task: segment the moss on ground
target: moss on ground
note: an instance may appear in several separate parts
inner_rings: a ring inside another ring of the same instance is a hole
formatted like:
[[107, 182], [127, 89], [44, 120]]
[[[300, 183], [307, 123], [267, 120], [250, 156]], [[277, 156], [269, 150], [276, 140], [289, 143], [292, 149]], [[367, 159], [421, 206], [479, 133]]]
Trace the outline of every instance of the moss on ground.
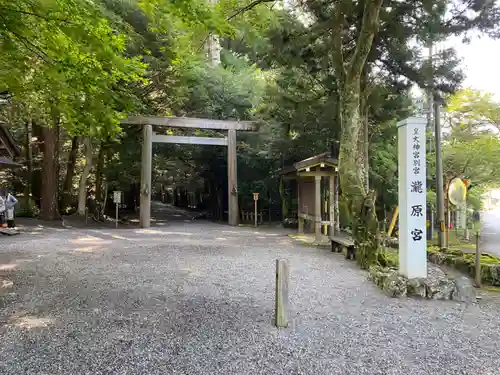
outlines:
[[[436, 246], [428, 246], [428, 260], [437, 264], [443, 264], [454, 268], [461, 272], [474, 277], [476, 261], [475, 254], [462, 251], [463, 247], [461, 248], [451, 246], [447, 249], [440, 249]], [[500, 257], [486, 253], [481, 255], [481, 282], [485, 284], [496, 286], [500, 286]]]
[[482, 290], [490, 292], [500, 293], [500, 287], [490, 286], [482, 286], [481, 289]]

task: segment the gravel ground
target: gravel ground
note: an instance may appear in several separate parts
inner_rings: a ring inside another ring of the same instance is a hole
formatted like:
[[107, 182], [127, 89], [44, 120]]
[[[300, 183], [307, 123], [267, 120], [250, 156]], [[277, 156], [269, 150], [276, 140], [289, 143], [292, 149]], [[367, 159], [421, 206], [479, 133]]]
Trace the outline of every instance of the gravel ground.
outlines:
[[[0, 306], [0, 374], [187, 374], [371, 374], [497, 374], [500, 367], [500, 347], [496, 344], [500, 333], [499, 306], [494, 298], [486, 298], [478, 305], [469, 306], [452, 302], [423, 301], [387, 298], [365, 278], [365, 273], [339, 255], [321, 249], [301, 247], [280, 232], [276, 233], [196, 222], [180, 222], [148, 231], [130, 230], [59, 230], [1, 238], [3, 245], [0, 251], [0, 279], [14, 284]], [[278, 330], [271, 325], [273, 313], [274, 259], [279, 258], [289, 259], [291, 270], [290, 298], [293, 310], [291, 328]]]

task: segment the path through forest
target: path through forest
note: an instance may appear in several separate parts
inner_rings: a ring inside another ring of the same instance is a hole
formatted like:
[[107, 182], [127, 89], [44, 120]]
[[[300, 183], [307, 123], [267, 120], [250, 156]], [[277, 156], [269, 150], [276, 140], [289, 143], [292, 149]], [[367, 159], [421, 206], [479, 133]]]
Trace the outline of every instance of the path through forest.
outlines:
[[[148, 230], [53, 229], [37, 234], [24, 233], [18, 236], [0, 238], [0, 278], [3, 283], [0, 311], [0, 374], [278, 374], [494, 374], [500, 365], [497, 339], [500, 335], [499, 307], [493, 298], [484, 297], [480, 304], [468, 306], [453, 302], [425, 301], [387, 298], [370, 282], [356, 265], [327, 250], [299, 246], [282, 232], [229, 227], [224, 225], [197, 221], [179, 221]], [[288, 259], [291, 266], [291, 327], [279, 331], [272, 326], [274, 299], [274, 262], [276, 258]]]

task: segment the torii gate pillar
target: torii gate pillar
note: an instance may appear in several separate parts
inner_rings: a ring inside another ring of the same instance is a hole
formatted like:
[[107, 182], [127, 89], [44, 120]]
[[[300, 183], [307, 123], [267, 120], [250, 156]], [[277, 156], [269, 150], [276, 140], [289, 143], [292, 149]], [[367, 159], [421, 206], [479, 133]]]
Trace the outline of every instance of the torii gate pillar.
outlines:
[[153, 134], [152, 129], [152, 125], [143, 125], [143, 138], [142, 153], [141, 174], [140, 199], [140, 228], [150, 228], [151, 210], [151, 186], [152, 164], [152, 140]]
[[228, 221], [229, 225], [234, 226], [240, 225], [239, 224], [238, 191], [237, 178], [237, 166], [236, 129], [228, 129], [228, 147], [227, 151], [228, 163]]

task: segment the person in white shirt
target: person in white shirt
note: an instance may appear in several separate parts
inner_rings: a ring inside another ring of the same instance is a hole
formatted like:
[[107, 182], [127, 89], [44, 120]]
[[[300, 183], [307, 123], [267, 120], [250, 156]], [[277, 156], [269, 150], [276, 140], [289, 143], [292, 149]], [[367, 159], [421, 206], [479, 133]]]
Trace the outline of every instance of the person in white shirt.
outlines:
[[6, 211], [6, 202], [4, 197], [2, 193], [0, 191], [0, 226], [3, 227], [5, 226], [6, 216], [5, 217]]
[[14, 196], [9, 193], [8, 192], [5, 204], [6, 210], [6, 216], [7, 224], [9, 228], [13, 228], [15, 227], [14, 214], [14, 208], [18, 201], [17, 200]]

